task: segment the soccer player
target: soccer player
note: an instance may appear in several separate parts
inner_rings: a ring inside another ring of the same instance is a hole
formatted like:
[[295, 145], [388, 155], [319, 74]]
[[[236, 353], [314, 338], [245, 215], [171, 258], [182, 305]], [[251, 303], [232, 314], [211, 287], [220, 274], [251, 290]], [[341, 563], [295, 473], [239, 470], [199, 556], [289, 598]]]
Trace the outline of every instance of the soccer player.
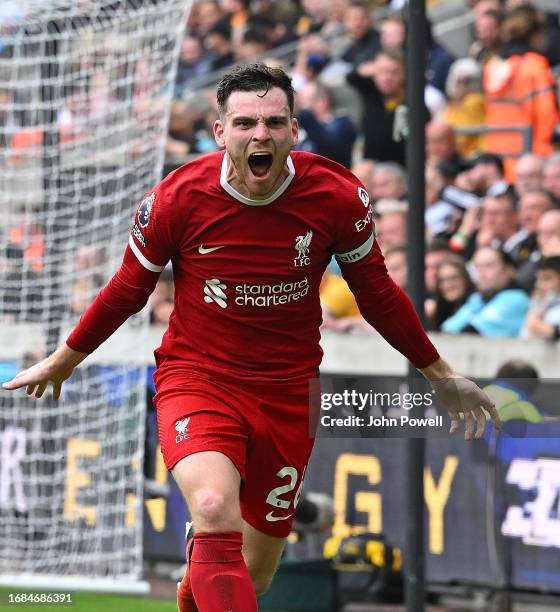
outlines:
[[289, 77], [281, 70], [259, 64], [235, 68], [223, 77], [217, 89], [219, 117], [214, 126], [215, 141], [226, 150], [206, 155], [175, 170], [143, 198], [137, 212], [121, 268], [93, 302], [67, 340], [53, 354], [3, 385], [6, 390], [27, 387], [27, 394], [41, 397], [50, 382], [57, 400], [63, 383], [81, 361], [145, 304], [168, 260], [173, 264], [176, 304], [161, 346], [155, 351], [158, 424], [163, 456], [187, 502], [196, 532], [187, 549], [188, 571], [179, 588], [178, 603], [182, 612], [256, 612], [256, 593], [266, 591], [276, 570], [292, 520], [313, 441], [309, 434], [308, 380], [316, 375], [321, 358], [319, 285], [324, 269], [334, 253], [364, 317], [435, 385], [452, 418], [452, 431], [457, 430], [463, 412], [467, 439], [482, 437], [485, 425], [484, 406], [497, 426], [501, 425], [492, 402], [474, 383], [457, 375], [438, 354], [426, 335], [409, 299], [389, 277], [374, 233], [371, 204], [364, 186], [344, 167], [316, 155], [290, 151], [298, 138], [298, 125], [293, 116], [293, 92]]

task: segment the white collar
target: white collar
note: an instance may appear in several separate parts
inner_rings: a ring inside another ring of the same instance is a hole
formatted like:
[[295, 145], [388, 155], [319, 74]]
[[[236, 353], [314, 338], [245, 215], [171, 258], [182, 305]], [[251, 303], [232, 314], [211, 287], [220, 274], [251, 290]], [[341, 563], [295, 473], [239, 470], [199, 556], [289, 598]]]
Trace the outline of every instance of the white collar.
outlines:
[[226, 151], [224, 155], [221, 168], [220, 183], [226, 192], [239, 201], [245, 204], [253, 206], [260, 206], [269, 204], [281, 196], [286, 190], [291, 183], [295, 175], [295, 168], [289, 155], [287, 159], [287, 164], [289, 172], [288, 176], [286, 178], [271, 196], [262, 200], [252, 199], [248, 198], [237, 191], [227, 180], [228, 162], [229, 157]]

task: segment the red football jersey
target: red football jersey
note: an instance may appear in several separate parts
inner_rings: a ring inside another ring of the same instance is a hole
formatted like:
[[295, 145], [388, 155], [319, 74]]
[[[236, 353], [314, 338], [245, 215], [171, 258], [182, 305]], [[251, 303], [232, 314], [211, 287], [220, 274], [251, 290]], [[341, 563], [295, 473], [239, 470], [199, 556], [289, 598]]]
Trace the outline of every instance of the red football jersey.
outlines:
[[[86, 313], [68, 341], [70, 347], [89, 353], [125, 319], [143, 305], [155, 282], [148, 271], [159, 273], [171, 260], [175, 287], [175, 302], [168, 329], [156, 354], [159, 375], [200, 370], [251, 380], [295, 381], [313, 376], [322, 357], [319, 329], [322, 320], [318, 288], [324, 271], [334, 253], [366, 319], [418, 367], [427, 366], [439, 357], [426, 335], [407, 297], [389, 277], [374, 234], [373, 209], [365, 188], [353, 174], [337, 163], [313, 154], [293, 151], [288, 160], [289, 176], [267, 200], [251, 200], [240, 194], [226, 181], [228, 156], [222, 151], [202, 157], [177, 169], [144, 197], [138, 209], [122, 268]], [[142, 266], [132, 265], [134, 256]]]
[[226, 183], [227, 156], [223, 152], [205, 156], [174, 171], [143, 199], [137, 213], [129, 244], [143, 266], [159, 272], [171, 259], [175, 286], [175, 306], [162, 345], [156, 352], [159, 365], [170, 360], [243, 378], [291, 378], [310, 375], [320, 362], [322, 354], [319, 344], [321, 317], [319, 287], [322, 275], [334, 252], [341, 260], [357, 261], [369, 253], [373, 245], [372, 212], [366, 190], [352, 174], [337, 164], [321, 157], [294, 151], [288, 159], [289, 176], [267, 200], [249, 200]]

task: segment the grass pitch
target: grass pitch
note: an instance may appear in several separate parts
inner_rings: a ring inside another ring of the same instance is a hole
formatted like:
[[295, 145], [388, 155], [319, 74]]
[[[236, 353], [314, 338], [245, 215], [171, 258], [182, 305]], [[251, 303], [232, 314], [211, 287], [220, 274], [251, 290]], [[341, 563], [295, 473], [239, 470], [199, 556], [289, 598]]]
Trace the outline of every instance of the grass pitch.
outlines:
[[[167, 600], [157, 600], [134, 596], [120, 596], [78, 592], [72, 593], [72, 603], [66, 604], [9, 604], [8, 593], [21, 593], [22, 589], [10, 588], [0, 588], [0, 612], [11, 610], [33, 610], [45, 612], [154, 612], [177, 612], [177, 607], [175, 602]], [[26, 591], [32, 593], [37, 591]]]

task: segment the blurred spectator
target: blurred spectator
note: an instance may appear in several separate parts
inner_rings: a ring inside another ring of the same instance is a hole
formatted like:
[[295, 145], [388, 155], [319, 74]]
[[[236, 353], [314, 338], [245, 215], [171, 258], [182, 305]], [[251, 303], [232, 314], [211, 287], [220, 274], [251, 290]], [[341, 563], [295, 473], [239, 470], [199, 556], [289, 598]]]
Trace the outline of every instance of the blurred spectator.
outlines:
[[405, 212], [389, 212], [382, 215], [376, 222], [376, 238], [379, 245], [385, 255], [390, 247], [406, 244], [407, 240], [407, 216]]
[[150, 324], [157, 325], [167, 326], [169, 322], [169, 318], [173, 310], [174, 302], [174, 287], [172, 277], [172, 272], [170, 268], [166, 268], [159, 277], [154, 290], [149, 299], [150, 319]]
[[494, 56], [498, 53], [501, 43], [501, 33], [503, 17], [499, 10], [488, 10], [476, 15], [474, 24], [475, 38], [468, 51], [468, 56], [476, 61], [483, 66]]
[[508, 192], [498, 196], [492, 196], [485, 199], [482, 211], [480, 227], [476, 236], [476, 247], [489, 246], [496, 249], [500, 248], [510, 255], [516, 248], [521, 240], [527, 236], [524, 232], [518, 232], [519, 221], [514, 199]]
[[502, 6], [502, 0], [467, 0], [472, 7], [474, 16], [476, 17], [489, 11], [497, 11], [501, 10]]
[[468, 298], [474, 291], [474, 287], [463, 258], [457, 255], [449, 255], [442, 260], [436, 271], [436, 286], [433, 313], [427, 317], [431, 324], [431, 328], [435, 330], [441, 330], [442, 323], [455, 314], [464, 304]]
[[525, 337], [537, 337], [558, 339], [560, 335], [560, 256], [543, 257], [537, 264], [535, 289], [532, 294], [527, 317], [522, 334]]
[[248, 19], [247, 24], [246, 31], [255, 31], [262, 35], [267, 39], [269, 48], [276, 47], [290, 41], [289, 35], [287, 33], [286, 26], [281, 22], [275, 19], [268, 13], [252, 14]]
[[227, 67], [233, 63], [235, 59], [233, 53], [231, 31], [227, 25], [221, 22], [212, 28], [206, 36], [205, 41], [206, 48], [209, 53], [210, 68], [212, 71]]
[[501, 195], [510, 189], [504, 178], [504, 165], [500, 157], [493, 154], [483, 153], [472, 161], [472, 166], [465, 176], [466, 182], [465, 187], [477, 195], [483, 197]]
[[560, 206], [560, 153], [555, 153], [544, 162], [543, 177], [543, 182], [542, 186], [555, 198], [557, 206]]
[[402, 243], [397, 243], [388, 247], [384, 253], [385, 261], [388, 273], [398, 286], [405, 290], [408, 282], [408, 272], [407, 249], [406, 244]]
[[225, 16], [217, 0], [199, 0], [193, 4], [190, 14], [187, 28], [191, 35], [203, 40], [206, 34]]
[[537, 233], [537, 241], [541, 255], [546, 257], [560, 255], [560, 211], [555, 209], [545, 212], [540, 218], [538, 222]]
[[347, 0], [328, 0], [328, 10], [327, 19], [322, 29], [321, 34], [326, 37], [332, 37], [341, 35], [345, 32], [344, 23], [344, 17], [347, 5]]
[[[476, 62], [469, 58], [463, 58], [454, 62], [450, 69], [446, 84], [446, 91], [449, 101], [447, 108], [443, 114], [442, 120], [456, 130], [464, 128], [484, 126], [485, 120], [485, 104], [484, 97], [481, 93], [481, 81], [482, 73], [480, 68]], [[484, 134], [456, 134], [456, 145], [458, 153], [464, 157], [470, 157], [483, 150]]]
[[320, 298], [323, 310], [323, 315], [325, 319], [330, 318], [336, 319], [345, 317], [358, 316], [359, 310], [354, 297], [346, 282], [342, 277], [327, 270], [321, 282], [320, 289]]
[[200, 117], [189, 103], [181, 101], [177, 101], [172, 104], [169, 125], [166, 147], [166, 164], [171, 164], [184, 163], [188, 154], [193, 152], [197, 152], [195, 132], [195, 124]]
[[454, 131], [452, 127], [446, 123], [439, 120], [431, 120], [426, 127], [426, 153], [427, 163], [438, 163], [447, 174], [454, 175], [458, 174], [463, 166], [463, 161], [457, 150], [457, 143]]
[[518, 271], [516, 280], [518, 284], [527, 291], [532, 291], [536, 276], [536, 270], [538, 262], [542, 257], [548, 257], [560, 255], [560, 210], [548, 210], [542, 214], [537, 222], [537, 230], [536, 234], [537, 248], [521, 266]]
[[432, 162], [427, 164], [425, 168], [425, 178], [426, 190], [425, 194], [426, 206], [425, 216], [426, 238], [430, 240], [438, 235], [449, 239], [457, 229], [466, 210], [479, 205], [479, 197], [455, 187], [452, 183], [452, 178], [442, 171], [444, 165]]
[[380, 48], [379, 34], [375, 29], [370, 11], [367, 2], [358, 0], [350, 0], [345, 11], [344, 18], [344, 26], [351, 39], [350, 45], [343, 53], [341, 59], [350, 64], [355, 68], [361, 64], [373, 59], [376, 55]]
[[250, 0], [220, 0], [222, 8], [226, 14], [211, 28], [209, 28], [208, 33], [218, 28], [222, 31], [227, 31], [230, 35], [229, 40], [240, 40], [242, 33], [246, 26], [250, 13], [249, 8]]
[[372, 160], [362, 159], [354, 164], [351, 169], [353, 173], [363, 184], [371, 198], [373, 200], [373, 196], [375, 188], [375, 176], [376, 164]]
[[10, 269], [14, 270], [18, 269], [31, 270], [39, 274], [43, 271], [46, 246], [45, 241], [45, 226], [39, 221], [34, 213], [28, 216], [24, 210], [24, 217], [19, 224], [17, 223], [8, 229], [8, 243], [6, 249], [6, 255], [10, 265]]
[[491, 154], [482, 154], [473, 162], [473, 166], [469, 171], [462, 173], [457, 177], [456, 184], [461, 187], [448, 188], [451, 197], [458, 202], [458, 206], [464, 203], [466, 211], [457, 230], [450, 239], [450, 249], [463, 255], [466, 259], [470, 259], [478, 243], [477, 240], [488, 239], [489, 232], [483, 232], [479, 239], [478, 234], [483, 214], [483, 205], [472, 198], [474, 194], [481, 197], [491, 198], [504, 195], [513, 197], [507, 184], [503, 179], [503, 163], [499, 157]]
[[252, 28], [245, 31], [239, 44], [234, 49], [235, 58], [237, 62], [245, 62], [254, 61], [263, 56], [272, 46], [272, 41], [268, 38], [264, 32], [256, 28]]
[[326, 41], [320, 35], [312, 34], [301, 39], [298, 43], [295, 62], [292, 71], [292, 79], [294, 90], [297, 92], [301, 91], [308, 83], [317, 81], [321, 72], [330, 63], [329, 47]]
[[370, 194], [371, 198], [375, 201], [381, 199], [395, 199], [399, 200], [405, 198], [407, 191], [407, 180], [406, 173], [403, 167], [397, 163], [392, 162], [376, 163], [375, 166], [373, 184], [373, 188]]
[[551, 143], [553, 131], [558, 121], [558, 115], [553, 76], [547, 61], [542, 55], [531, 50], [540, 31], [540, 25], [535, 9], [529, 6], [521, 6], [512, 10], [506, 15], [503, 26], [504, 39], [505, 43], [500, 50], [500, 56], [493, 57], [487, 64], [484, 71], [484, 88], [487, 98], [487, 125], [490, 131], [486, 136], [485, 145], [487, 151], [498, 153], [505, 156], [507, 179], [512, 182], [515, 176], [515, 160], [524, 150], [524, 133], [506, 132], [492, 132], [492, 128], [517, 126], [522, 129], [532, 130], [532, 152], [538, 155], [547, 156], [554, 151]]
[[385, 50], [394, 51], [394, 50], [403, 52], [405, 48], [407, 31], [406, 28], [406, 23], [403, 17], [398, 14], [393, 14], [382, 21], [380, 32], [380, 44], [382, 49]]
[[448, 247], [446, 240], [434, 240], [426, 249], [424, 270], [426, 293], [427, 297], [434, 297], [437, 287], [437, 271], [441, 263], [452, 254]]
[[324, 85], [318, 82], [308, 84], [298, 95], [297, 99], [300, 110], [298, 114], [298, 120], [304, 137], [298, 145], [298, 149], [312, 152], [331, 159], [349, 168], [351, 164], [353, 148], [357, 134], [351, 119], [345, 115], [335, 116], [333, 110], [334, 101], [332, 91]]
[[518, 214], [519, 224], [524, 235], [523, 239], [516, 245], [511, 254], [515, 262], [518, 267], [530, 259], [535, 251], [537, 251], [537, 229], [539, 220], [546, 211], [551, 209], [553, 204], [551, 196], [543, 190], [527, 191], [521, 198], [518, 203]]
[[435, 40], [432, 34], [432, 29], [430, 21], [426, 19], [426, 46], [428, 54], [426, 78], [427, 82], [445, 94], [445, 86], [447, 79], [449, 70], [456, 58], [451, 53]]
[[[404, 53], [406, 44], [406, 22], [402, 16], [398, 14], [393, 14], [386, 18], [381, 25], [380, 41], [382, 50], [391, 52]], [[429, 83], [427, 83], [424, 92], [424, 102], [432, 117], [440, 114], [444, 111], [447, 104], [445, 97], [441, 91]]]
[[348, 83], [357, 89], [362, 98], [363, 106], [362, 128], [364, 135], [364, 157], [378, 161], [394, 161], [404, 165], [405, 161], [405, 139], [397, 143], [393, 138], [393, 126], [396, 108], [404, 102], [405, 88], [404, 58], [402, 54], [396, 52], [380, 51], [375, 60], [361, 64], [356, 71], [347, 74]]
[[78, 274], [73, 284], [70, 305], [70, 310], [73, 320], [76, 321], [84, 312], [104, 285], [104, 280], [102, 276], [98, 274]]
[[441, 171], [437, 162], [428, 162], [425, 166], [425, 202], [426, 206], [425, 217], [425, 225], [427, 234], [429, 238], [445, 232], [450, 231], [450, 219], [454, 216], [456, 209], [450, 204], [442, 200], [442, 193], [448, 181]]
[[298, 37], [302, 37], [312, 33], [317, 33], [321, 31], [327, 19], [329, 9], [327, 0], [301, 0], [301, 6], [303, 10], [303, 14], [299, 18], [294, 28], [295, 32]]
[[97, 274], [102, 275], [103, 270], [102, 269], [107, 260], [107, 253], [105, 247], [82, 245], [78, 247], [74, 262], [74, 269], [75, 273], [81, 276], [89, 274]]
[[193, 36], [188, 36], [182, 41], [179, 60], [177, 68], [176, 85], [175, 93], [176, 97], [180, 97], [191, 80], [209, 73], [211, 67], [210, 60], [207, 56], [204, 56], [204, 50], [202, 44], [199, 39]]
[[[521, 359], [512, 359], [501, 365], [496, 374], [496, 380], [493, 384], [485, 386], [483, 390], [487, 393], [495, 405], [501, 419], [504, 424], [504, 432], [521, 437], [526, 434], [526, 427], [518, 427], [512, 428], [513, 423], [520, 421], [538, 423], [543, 421], [543, 417], [537, 406], [530, 400], [539, 384], [539, 376], [534, 367], [528, 362]], [[497, 609], [506, 610], [502, 603]]]
[[434, 313], [436, 304], [437, 276], [437, 271], [442, 261], [451, 254], [447, 244], [447, 240], [436, 239], [427, 247], [425, 255], [424, 274], [424, 278], [426, 294], [424, 305], [425, 314], [428, 321], [432, 320]]
[[521, 156], [517, 162], [516, 175], [514, 186], [517, 197], [521, 197], [527, 192], [541, 189], [543, 178], [543, 159], [531, 153], [528, 153]]
[[470, 296], [462, 307], [442, 324], [441, 330], [450, 333], [474, 333], [486, 336], [518, 336], [527, 313], [529, 300], [527, 294], [522, 290], [516, 287], [514, 280], [515, 268], [512, 261], [504, 252], [488, 247], [482, 247], [476, 251], [473, 260], [477, 278], [475, 284], [477, 291]]

